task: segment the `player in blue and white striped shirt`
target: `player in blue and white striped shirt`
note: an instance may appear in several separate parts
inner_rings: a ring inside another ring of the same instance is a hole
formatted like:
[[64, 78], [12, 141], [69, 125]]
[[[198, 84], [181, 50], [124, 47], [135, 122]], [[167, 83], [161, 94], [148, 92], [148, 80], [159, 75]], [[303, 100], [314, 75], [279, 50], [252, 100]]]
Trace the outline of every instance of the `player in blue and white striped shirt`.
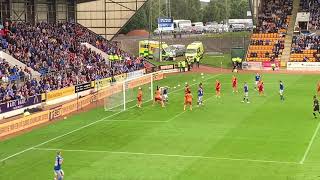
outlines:
[[64, 176], [64, 173], [61, 167], [63, 162], [63, 159], [61, 155], [61, 152], [57, 152], [57, 155], [55, 159], [54, 172], [55, 175], [54, 180], [63, 180]]
[[249, 89], [248, 85], [245, 81], [244, 88], [244, 97], [242, 102], [244, 103], [246, 100], [248, 104], [249, 102], [250, 104], [248, 95]]

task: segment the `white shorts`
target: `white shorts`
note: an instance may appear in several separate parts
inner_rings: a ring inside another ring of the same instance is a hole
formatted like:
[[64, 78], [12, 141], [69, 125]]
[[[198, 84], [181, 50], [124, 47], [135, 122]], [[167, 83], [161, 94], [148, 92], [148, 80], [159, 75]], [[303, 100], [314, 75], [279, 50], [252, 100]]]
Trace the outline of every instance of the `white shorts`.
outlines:
[[245, 92], [244, 95], [246, 97], [248, 97], [248, 92]]
[[259, 81], [255, 81], [256, 87], [259, 83]]
[[54, 170], [54, 174], [57, 176], [58, 180], [61, 180], [63, 178], [64, 174], [63, 170], [62, 169], [60, 170]]
[[198, 102], [202, 102], [203, 98], [203, 96], [198, 96]]
[[163, 97], [163, 99], [168, 99], [168, 95], [166, 94], [164, 94]]
[[281, 90], [279, 91], [280, 95], [283, 95], [284, 90]]

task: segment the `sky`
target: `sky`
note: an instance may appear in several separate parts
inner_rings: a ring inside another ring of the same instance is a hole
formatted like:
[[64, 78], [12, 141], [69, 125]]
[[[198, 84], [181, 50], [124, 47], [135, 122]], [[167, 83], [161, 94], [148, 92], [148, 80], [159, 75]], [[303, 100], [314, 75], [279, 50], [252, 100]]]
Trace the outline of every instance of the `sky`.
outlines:
[[210, 0], [199, 0], [205, 2], [210, 2]]

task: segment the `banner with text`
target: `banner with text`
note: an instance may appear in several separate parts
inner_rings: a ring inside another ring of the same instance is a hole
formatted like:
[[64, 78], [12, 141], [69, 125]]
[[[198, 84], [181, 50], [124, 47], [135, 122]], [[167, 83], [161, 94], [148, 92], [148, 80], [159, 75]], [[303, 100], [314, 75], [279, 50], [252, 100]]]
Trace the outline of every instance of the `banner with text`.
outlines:
[[262, 68], [265, 70], [271, 70], [272, 69], [272, 65], [274, 64], [276, 69], [278, 69], [280, 66], [280, 62], [278, 61], [272, 62], [268, 61], [264, 61], [263, 63], [262, 61]]
[[95, 83], [95, 87], [97, 90], [105, 88], [110, 86], [112, 82], [112, 79], [110, 78], [103, 78], [105, 79], [96, 80]]
[[70, 87], [69, 87], [58, 90], [51, 91], [46, 94], [46, 100], [52, 100], [64, 97], [70, 95], [74, 94], [75, 92], [75, 88], [76, 87], [72, 86]]
[[127, 79], [131, 79], [139, 77], [144, 75], [146, 71], [145, 69], [140, 69], [142, 70], [139, 70], [127, 73]]
[[287, 70], [293, 70], [310, 71], [320, 71], [320, 62], [288, 62], [287, 65]]
[[160, 70], [169, 70], [174, 69], [174, 65], [172, 64], [170, 65], [162, 65], [160, 66]]
[[33, 96], [26, 98], [10, 101], [0, 104], [0, 113], [4, 113], [15, 110], [26, 107], [38, 104], [42, 102], [42, 100], [41, 95], [36, 95], [34, 96]]
[[88, 90], [93, 88], [94, 85], [90, 82], [89, 83], [85, 83], [81, 84], [75, 86], [75, 93], [76, 93]]
[[248, 62], [243, 62], [242, 65], [242, 69], [247, 70], [261, 70], [262, 68], [262, 63], [260, 62], [252, 62], [246, 61]]
[[161, 31], [173, 31], [174, 29], [174, 25], [173, 18], [158, 18], [158, 29]]
[[35, 126], [49, 121], [49, 112], [47, 111], [43, 111], [45, 112], [40, 112], [26, 117], [20, 118], [16, 120], [11, 121], [0, 124], [0, 137], [2, 137], [19, 131]]

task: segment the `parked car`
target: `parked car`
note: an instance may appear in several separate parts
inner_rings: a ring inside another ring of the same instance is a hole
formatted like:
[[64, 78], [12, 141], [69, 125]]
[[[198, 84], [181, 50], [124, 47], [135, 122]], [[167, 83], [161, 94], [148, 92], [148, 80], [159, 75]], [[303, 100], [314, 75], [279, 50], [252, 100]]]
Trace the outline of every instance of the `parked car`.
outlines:
[[186, 47], [185, 45], [181, 45], [177, 44], [175, 45], [171, 45], [168, 47], [173, 54], [174, 57], [184, 56], [184, 55], [186, 51]]

